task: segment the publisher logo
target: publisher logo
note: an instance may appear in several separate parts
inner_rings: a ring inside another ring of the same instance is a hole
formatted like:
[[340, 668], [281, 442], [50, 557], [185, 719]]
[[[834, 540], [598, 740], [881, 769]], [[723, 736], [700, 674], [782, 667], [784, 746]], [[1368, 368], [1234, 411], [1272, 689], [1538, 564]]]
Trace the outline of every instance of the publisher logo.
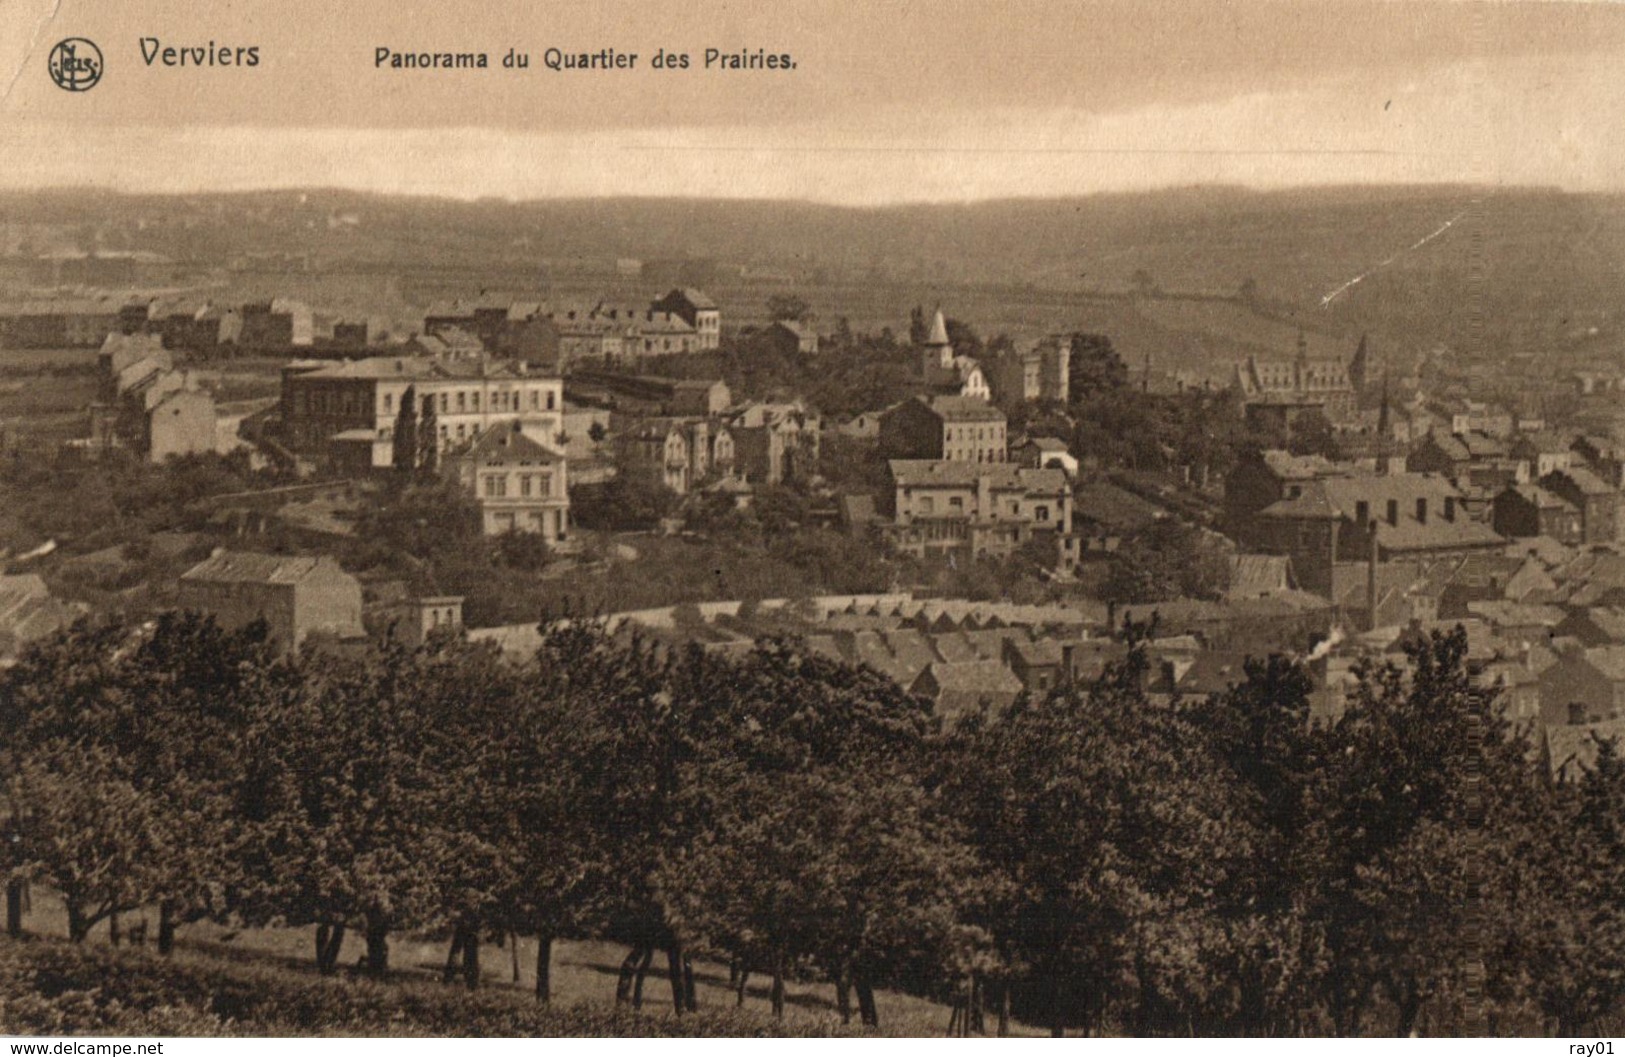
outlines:
[[103, 71], [103, 57], [97, 45], [85, 38], [68, 38], [55, 45], [50, 54], [48, 61], [50, 76], [57, 86], [67, 91], [78, 92], [86, 91], [99, 82]]

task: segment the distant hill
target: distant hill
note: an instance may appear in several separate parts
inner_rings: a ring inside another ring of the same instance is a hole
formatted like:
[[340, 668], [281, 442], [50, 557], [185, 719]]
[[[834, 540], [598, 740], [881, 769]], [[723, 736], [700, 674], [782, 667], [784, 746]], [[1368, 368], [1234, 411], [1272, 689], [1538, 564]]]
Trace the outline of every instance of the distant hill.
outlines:
[[[1577, 195], [1539, 189], [1485, 191], [1475, 214], [1471, 188], [1338, 188], [1266, 193], [1219, 187], [1067, 199], [859, 208], [780, 202], [632, 199], [514, 202], [387, 197], [332, 190], [167, 196], [129, 196], [74, 190], [0, 194], [0, 251], [17, 248], [16, 232], [123, 249], [146, 249], [202, 264], [248, 255], [299, 255], [316, 271], [386, 271], [405, 275], [442, 273], [454, 288], [483, 276], [613, 275], [616, 260], [704, 262], [721, 270], [717, 286], [762, 276], [805, 288], [944, 290], [965, 286], [1040, 292], [1046, 295], [1120, 294], [1140, 283], [1180, 292], [1232, 295], [1247, 279], [1281, 319], [1346, 339], [1368, 330], [1410, 354], [1441, 343], [1461, 349], [1479, 339], [1489, 354], [1613, 342], [1620, 333], [1619, 293], [1625, 260], [1625, 196]], [[1213, 332], [1228, 349], [1238, 336], [1230, 320]], [[1321, 299], [1361, 273], [1370, 273], [1322, 307]], [[1471, 335], [1473, 304], [1484, 309], [1481, 338]], [[1201, 333], [1188, 312], [1175, 330]]]

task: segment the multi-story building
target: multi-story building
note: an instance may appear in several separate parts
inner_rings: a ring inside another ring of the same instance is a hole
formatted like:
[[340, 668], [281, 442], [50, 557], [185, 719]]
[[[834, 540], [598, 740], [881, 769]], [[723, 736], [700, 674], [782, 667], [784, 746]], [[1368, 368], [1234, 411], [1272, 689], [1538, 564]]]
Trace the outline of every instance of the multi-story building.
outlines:
[[881, 454], [886, 458], [994, 463], [1008, 461], [1006, 415], [995, 406], [974, 398], [937, 396], [929, 399], [917, 398], [900, 403], [880, 414], [879, 446]]
[[312, 345], [314, 338], [314, 320], [311, 308], [303, 302], [285, 298], [277, 298], [270, 301], [245, 303], [240, 308], [241, 330], [238, 343], [246, 348], [272, 350]]
[[957, 395], [985, 401], [992, 399], [992, 392], [985, 373], [977, 360], [969, 356], [957, 355], [949, 339], [944, 315], [939, 308], [935, 314], [925, 342], [920, 351], [921, 378], [928, 392], [939, 395]]
[[301, 362], [283, 368], [281, 410], [284, 440], [295, 452], [329, 455], [334, 442], [361, 450], [355, 463], [379, 469], [393, 464], [392, 440], [402, 401], [410, 390], [418, 401], [418, 426], [432, 407], [440, 451], [464, 446], [494, 427], [519, 423], [527, 433], [551, 445], [562, 430], [563, 384], [559, 378], [530, 373], [523, 363], [480, 358], [446, 361], [417, 357], [375, 357], [339, 363]]
[[1548, 537], [1570, 546], [1583, 543], [1583, 524], [1580, 510], [1574, 504], [1538, 485], [1511, 485], [1495, 497], [1493, 503], [1492, 526], [1498, 533], [1509, 538]]
[[799, 402], [755, 402], [732, 410], [721, 419], [730, 433], [734, 457], [733, 473], [751, 484], [776, 485], [790, 480], [803, 479], [815, 470], [821, 449], [822, 419]]
[[1575, 506], [1580, 511], [1583, 543], [1615, 543], [1618, 538], [1620, 494], [1618, 490], [1589, 470], [1579, 466], [1572, 466], [1567, 469], [1553, 472], [1540, 479], [1541, 486]]
[[1072, 492], [1065, 473], [1056, 469], [1028, 469], [1011, 464], [995, 465], [933, 460], [889, 460], [892, 492], [883, 499], [884, 531], [895, 547], [918, 557], [949, 555], [1003, 557], [1034, 539], [1047, 535], [1055, 541], [1057, 564], [1070, 564], [1075, 557], [1075, 540], [1072, 534]]
[[651, 309], [674, 315], [684, 320], [694, 331], [697, 336], [697, 349], [704, 351], [715, 350], [720, 345], [720, 311], [715, 301], [703, 292], [692, 288], [672, 289], [663, 297], [651, 303]]
[[1357, 408], [1357, 394], [1346, 365], [1338, 359], [1311, 359], [1308, 354], [1306, 337], [1300, 331], [1297, 356], [1294, 360], [1268, 361], [1252, 356], [1236, 366], [1234, 382], [1245, 404], [1285, 408], [1316, 405], [1333, 424], [1348, 418]]
[[1462, 492], [1442, 476], [1406, 473], [1319, 478], [1288, 485], [1288, 497], [1268, 506], [1243, 525], [1237, 541], [1248, 551], [1291, 556], [1294, 575], [1302, 589], [1331, 598], [1334, 570], [1339, 563], [1450, 557], [1500, 549], [1506, 541], [1487, 525], [1469, 519], [1464, 512]]
[[1070, 394], [1070, 339], [1053, 334], [1021, 349], [1013, 347], [985, 354], [982, 359], [982, 369], [987, 379], [994, 400], [1006, 407], [1026, 401], [1047, 401], [1066, 403]]
[[517, 420], [510, 425], [490, 429], [464, 449], [447, 458], [447, 469], [472, 496], [480, 514], [483, 534], [498, 535], [509, 532], [535, 532], [551, 545], [568, 539], [569, 505], [565, 456], [525, 435]]
[[185, 572], [179, 580], [177, 607], [210, 615], [224, 628], [236, 629], [262, 619], [266, 621], [272, 640], [288, 650], [299, 647], [309, 635], [317, 633], [343, 638], [363, 636], [361, 585], [330, 557], [285, 556], [222, 550]]
[[0, 305], [0, 347], [20, 349], [61, 348], [95, 348], [100, 346], [108, 335], [120, 331], [120, 303], [112, 300], [86, 299], [60, 299], [22, 302]]
[[619, 461], [624, 468], [651, 470], [665, 486], [678, 495], [684, 495], [710, 477], [728, 477], [734, 474], [738, 458], [733, 432], [726, 424], [700, 417], [654, 417], [639, 420], [615, 440]]

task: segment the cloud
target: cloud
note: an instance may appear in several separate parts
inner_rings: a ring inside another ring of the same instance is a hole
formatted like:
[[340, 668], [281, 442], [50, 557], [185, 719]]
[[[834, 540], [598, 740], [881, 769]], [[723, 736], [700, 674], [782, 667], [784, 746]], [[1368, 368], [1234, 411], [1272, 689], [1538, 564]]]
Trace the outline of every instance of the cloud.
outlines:
[[1625, 87], [1608, 57], [1531, 57], [1488, 63], [1463, 62], [1404, 77], [1362, 71], [1299, 90], [1259, 92], [1188, 105], [1149, 105], [1102, 114], [1066, 106], [876, 108], [858, 118], [571, 132], [469, 128], [361, 129], [249, 127], [70, 126], [47, 120], [13, 120], [6, 131], [7, 162], [0, 187], [90, 184], [128, 191], [168, 192], [314, 186], [460, 197], [536, 198], [641, 195], [800, 199], [853, 205], [1081, 194], [1217, 182], [1267, 188], [1305, 185], [1470, 182], [1555, 185], [1575, 190], [1625, 190], [1625, 146], [1611, 132], [1625, 123]]

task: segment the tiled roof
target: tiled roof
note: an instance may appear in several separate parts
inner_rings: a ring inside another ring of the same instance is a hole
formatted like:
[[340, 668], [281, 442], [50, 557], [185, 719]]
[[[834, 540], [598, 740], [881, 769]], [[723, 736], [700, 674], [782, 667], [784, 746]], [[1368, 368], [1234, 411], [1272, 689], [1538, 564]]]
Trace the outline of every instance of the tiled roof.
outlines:
[[974, 397], [946, 395], [933, 396], [929, 403], [929, 408], [945, 421], [959, 422], [974, 421], [993, 421], [1002, 422], [1006, 420], [1005, 414], [995, 406]]
[[324, 565], [335, 568], [337, 564], [327, 557], [273, 555], [260, 553], [224, 551], [201, 562], [183, 574], [182, 579], [193, 581], [292, 584], [303, 581]]
[[563, 462], [563, 456], [524, 434], [521, 429], [499, 426], [485, 431], [467, 447], [465, 457], [478, 462], [513, 461], [549, 464]]
[[1009, 463], [973, 463], [954, 461], [920, 460], [888, 460], [893, 482], [902, 487], [921, 487], [933, 485], [975, 487], [979, 478], [987, 477], [995, 490], [1021, 490], [1031, 492], [1065, 492], [1068, 484], [1063, 470], [1025, 468]]
[[1613, 720], [1590, 724], [1546, 726], [1544, 735], [1552, 776], [1574, 781], [1595, 766], [1600, 742], [1613, 741], [1618, 748], [1625, 749], [1625, 720]]

